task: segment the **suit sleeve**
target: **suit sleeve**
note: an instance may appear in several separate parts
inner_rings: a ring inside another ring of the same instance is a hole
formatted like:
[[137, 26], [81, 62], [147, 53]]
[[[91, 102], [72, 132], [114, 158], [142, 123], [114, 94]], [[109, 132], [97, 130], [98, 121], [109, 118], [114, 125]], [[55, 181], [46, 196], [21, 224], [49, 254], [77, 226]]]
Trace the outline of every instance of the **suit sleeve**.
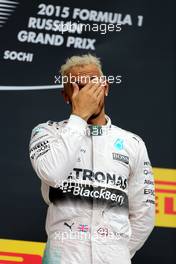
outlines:
[[150, 234], [154, 227], [155, 217], [155, 201], [154, 184], [154, 180], [153, 176], [152, 169], [145, 144], [141, 139], [138, 146], [139, 148], [134, 168], [130, 176], [129, 185], [129, 216], [131, 227], [132, 234], [129, 242], [129, 246], [131, 257], [132, 258], [137, 250], [141, 248]]
[[58, 127], [55, 126], [50, 123], [41, 124], [33, 129], [32, 133], [29, 147], [30, 159], [33, 167], [36, 173], [40, 179], [50, 186], [56, 188], [60, 186], [64, 180], [68, 177], [69, 173], [74, 167], [78, 152], [81, 146], [82, 141], [85, 135], [87, 124], [83, 119], [75, 115], [71, 115], [66, 125]]

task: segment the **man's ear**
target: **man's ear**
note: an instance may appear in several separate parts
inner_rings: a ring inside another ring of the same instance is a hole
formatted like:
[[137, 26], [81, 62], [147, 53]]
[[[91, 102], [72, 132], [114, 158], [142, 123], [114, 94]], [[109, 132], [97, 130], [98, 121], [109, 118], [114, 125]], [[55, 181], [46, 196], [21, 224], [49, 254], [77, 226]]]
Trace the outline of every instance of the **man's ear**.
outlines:
[[106, 79], [105, 90], [105, 96], [108, 96], [109, 90], [109, 83]]

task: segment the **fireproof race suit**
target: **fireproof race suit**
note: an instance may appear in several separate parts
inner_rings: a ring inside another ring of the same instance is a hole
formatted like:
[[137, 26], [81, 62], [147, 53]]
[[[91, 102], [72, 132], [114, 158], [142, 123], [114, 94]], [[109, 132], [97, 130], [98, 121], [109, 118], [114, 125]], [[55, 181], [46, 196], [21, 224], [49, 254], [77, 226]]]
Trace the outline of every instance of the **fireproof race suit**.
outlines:
[[132, 133], [111, 124], [110, 118], [106, 115], [107, 124], [102, 126], [89, 125], [81, 118], [72, 114], [67, 121], [55, 122], [49, 121], [35, 127], [32, 132], [30, 144], [30, 158], [34, 169], [41, 180], [42, 184], [41, 186], [43, 198], [48, 205], [46, 224], [46, 230], [48, 237], [42, 263], [54, 264], [129, 264], [136, 251], [140, 249], [153, 229], [155, 207], [154, 184], [152, 169], [144, 142], [141, 138]]

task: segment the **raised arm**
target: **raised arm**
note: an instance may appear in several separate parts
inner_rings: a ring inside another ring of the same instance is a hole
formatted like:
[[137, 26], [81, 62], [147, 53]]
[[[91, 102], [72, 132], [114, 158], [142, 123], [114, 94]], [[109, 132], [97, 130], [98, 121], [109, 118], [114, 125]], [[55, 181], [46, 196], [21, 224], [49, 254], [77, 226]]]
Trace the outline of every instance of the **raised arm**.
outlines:
[[87, 124], [88, 123], [78, 116], [72, 114], [69, 119], [67, 124], [63, 127], [59, 127], [51, 126], [47, 123], [46, 124], [42, 124], [34, 128], [31, 136], [30, 147], [30, 157], [32, 165], [39, 178], [49, 185], [56, 188], [67, 178], [69, 173], [74, 167], [78, 152], [81, 146], [82, 140], [85, 135]]

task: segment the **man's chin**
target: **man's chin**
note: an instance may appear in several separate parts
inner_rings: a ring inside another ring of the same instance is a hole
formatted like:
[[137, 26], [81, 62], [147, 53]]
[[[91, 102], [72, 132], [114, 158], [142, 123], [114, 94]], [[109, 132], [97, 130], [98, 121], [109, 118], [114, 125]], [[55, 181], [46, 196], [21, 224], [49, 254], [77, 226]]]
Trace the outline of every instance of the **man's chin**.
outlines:
[[90, 120], [96, 119], [101, 113], [104, 106], [103, 104], [99, 109], [99, 111], [98, 111], [92, 115], [89, 119]]
[[100, 113], [95, 114], [97, 113], [93, 114], [89, 119], [90, 120], [97, 118], [100, 114]]

